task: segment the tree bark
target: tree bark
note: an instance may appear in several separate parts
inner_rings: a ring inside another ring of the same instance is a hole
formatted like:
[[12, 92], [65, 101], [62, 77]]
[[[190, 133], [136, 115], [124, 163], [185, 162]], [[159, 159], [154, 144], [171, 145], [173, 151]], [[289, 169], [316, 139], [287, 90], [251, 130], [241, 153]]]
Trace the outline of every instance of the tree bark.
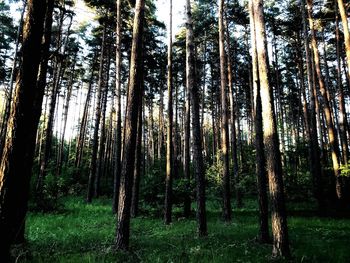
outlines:
[[53, 1], [44, 2], [37, 0], [28, 0], [28, 9], [24, 24], [21, 58], [22, 60], [16, 82], [14, 100], [9, 119], [8, 136], [5, 144], [0, 167], [0, 240], [2, 245], [0, 248], [0, 260], [3, 262], [9, 262], [9, 250], [17, 235], [22, 228], [25, 221], [29, 192], [32, 166], [35, 147], [35, 139], [40, 115], [43, 96], [43, 91], [36, 86], [39, 66], [44, 50], [41, 44], [44, 28], [44, 20], [47, 8]]
[[273, 248], [272, 255], [275, 257], [281, 256], [286, 257], [290, 257], [287, 222], [284, 195], [284, 189], [282, 173], [281, 154], [280, 156], [279, 145], [273, 101], [271, 88], [268, 77], [268, 71], [269, 69], [267, 59], [265, 25], [262, 0], [252, 0], [253, 8], [253, 14], [256, 37], [256, 45], [259, 70], [260, 92], [262, 107], [265, 152], [266, 158], [266, 165], [268, 176], [271, 205], [271, 214], [273, 241]]
[[262, 243], [269, 243], [270, 241], [268, 222], [268, 206], [267, 183], [267, 177], [265, 163], [266, 161], [264, 151], [263, 133], [262, 110], [261, 100], [260, 93], [259, 72], [258, 67], [258, 60], [256, 46], [256, 35], [254, 22], [253, 11], [251, 1], [249, 5], [250, 23], [251, 36], [252, 56], [252, 70], [253, 92], [253, 117], [255, 133], [256, 161], [257, 190], [258, 190], [259, 218], [259, 226], [258, 241]]
[[309, 23], [311, 34], [311, 44], [313, 52], [314, 58], [315, 68], [319, 84], [320, 91], [324, 100], [324, 111], [327, 127], [327, 131], [328, 135], [332, 161], [333, 167], [333, 171], [335, 179], [336, 185], [336, 194], [338, 199], [341, 200], [343, 199], [343, 192], [340, 175], [339, 152], [338, 144], [338, 140], [335, 132], [330, 105], [327, 94], [327, 87], [324, 80], [321, 70], [320, 63], [320, 58], [318, 49], [317, 45], [316, 34], [314, 29], [314, 25], [312, 11], [313, 0], [307, 0], [307, 7]]
[[137, 122], [138, 108], [141, 100], [142, 94], [140, 83], [142, 56], [141, 47], [142, 49], [142, 38], [145, 2], [144, 0], [137, 0], [135, 6], [135, 14], [133, 28], [132, 49], [131, 53], [130, 68], [128, 92], [128, 98], [125, 121], [125, 127], [123, 156], [121, 174], [117, 227], [116, 240], [116, 248], [119, 250], [127, 250], [129, 245], [130, 227], [130, 215], [132, 192], [132, 183], [135, 161], [135, 149], [137, 130]]

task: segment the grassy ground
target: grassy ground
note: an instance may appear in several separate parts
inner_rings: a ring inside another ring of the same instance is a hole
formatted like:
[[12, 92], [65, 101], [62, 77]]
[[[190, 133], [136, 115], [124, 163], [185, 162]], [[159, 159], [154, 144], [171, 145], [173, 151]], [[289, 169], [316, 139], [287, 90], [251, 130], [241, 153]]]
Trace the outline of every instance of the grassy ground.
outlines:
[[[129, 253], [114, 253], [113, 245], [115, 230], [115, 219], [111, 212], [111, 200], [104, 199], [96, 201], [91, 205], [85, 204], [81, 198], [75, 197], [63, 199], [64, 209], [58, 213], [52, 214], [31, 213], [28, 217], [27, 224], [27, 233], [30, 255], [18, 252], [18, 262], [153, 262], [266, 262], [270, 261], [271, 245], [263, 245], [255, 243], [255, 236], [257, 232], [257, 212], [255, 202], [247, 202], [244, 209], [235, 209], [233, 223], [226, 226], [220, 219], [220, 206], [213, 202], [209, 203], [208, 220], [208, 230], [209, 234], [207, 238], [196, 238], [196, 219], [185, 220], [175, 214], [174, 223], [169, 226], [165, 226], [160, 219], [150, 216], [137, 218], [132, 220], [131, 235], [131, 248]], [[290, 214], [288, 221], [293, 258], [291, 262], [350, 262], [350, 219], [318, 218], [299, 206], [299, 208], [289, 208]]]

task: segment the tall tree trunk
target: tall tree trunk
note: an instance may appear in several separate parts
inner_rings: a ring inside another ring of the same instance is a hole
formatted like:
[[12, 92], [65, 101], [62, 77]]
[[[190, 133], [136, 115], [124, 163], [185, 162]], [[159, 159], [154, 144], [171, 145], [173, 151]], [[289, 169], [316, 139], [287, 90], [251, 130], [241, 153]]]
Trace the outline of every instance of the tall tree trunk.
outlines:
[[230, 114], [231, 134], [231, 150], [233, 165], [233, 175], [235, 180], [236, 190], [235, 188], [237, 201], [237, 206], [240, 207], [242, 206], [241, 192], [239, 188], [239, 169], [237, 153], [237, 139], [236, 124], [235, 126], [236, 120], [236, 103], [234, 97], [234, 88], [233, 71], [231, 59], [231, 43], [230, 39], [229, 28], [226, 12], [225, 13], [225, 22], [227, 49], [227, 70], [229, 93], [230, 108], [231, 110]]
[[170, 7], [169, 30], [168, 56], [168, 63], [167, 67], [168, 71], [167, 79], [168, 93], [168, 121], [167, 130], [166, 153], [166, 178], [165, 183], [166, 187], [165, 192], [165, 209], [164, 218], [165, 224], [170, 224], [172, 220], [172, 191], [173, 169], [174, 171], [173, 163], [174, 165], [173, 156], [173, 143], [172, 145], [173, 139], [173, 86], [172, 71], [173, 73], [172, 66], [172, 0], [169, 0]]
[[97, 164], [98, 145], [99, 137], [99, 131], [101, 116], [101, 102], [103, 93], [102, 88], [103, 90], [104, 81], [103, 68], [105, 53], [106, 26], [104, 24], [101, 48], [99, 71], [99, 77], [97, 91], [97, 97], [95, 113], [95, 119], [93, 137], [93, 144], [91, 157], [88, 184], [86, 201], [91, 204], [94, 191], [94, 183], [96, 174]]
[[313, 0], [307, 0], [307, 7], [309, 23], [311, 34], [311, 44], [314, 56], [315, 68], [319, 84], [320, 91], [324, 100], [324, 110], [327, 127], [327, 131], [328, 135], [332, 161], [333, 167], [333, 171], [335, 179], [336, 185], [336, 192], [337, 198], [341, 200], [343, 197], [343, 192], [340, 175], [339, 152], [337, 136], [336, 135], [332, 119], [332, 115], [330, 105], [327, 94], [327, 88], [321, 71], [320, 62], [320, 58], [318, 49], [317, 45], [316, 34], [314, 29], [314, 25], [312, 11]]
[[135, 14], [133, 28], [132, 49], [131, 53], [130, 68], [128, 92], [128, 98], [125, 121], [125, 129], [123, 155], [121, 174], [117, 227], [116, 240], [116, 248], [119, 250], [124, 250], [128, 249], [130, 232], [130, 214], [132, 194], [132, 183], [135, 161], [135, 150], [137, 130], [137, 122], [138, 108], [142, 98], [142, 93], [140, 83], [140, 78], [142, 70], [142, 54], [141, 50], [142, 46], [142, 38], [145, 2], [144, 0], [137, 0], [135, 6]]
[[114, 171], [113, 176], [114, 174], [113, 193], [113, 200], [112, 209], [113, 213], [117, 213], [118, 209], [119, 190], [121, 167], [121, 153], [122, 149], [121, 122], [121, 64], [122, 60], [121, 51], [121, 24], [122, 20], [121, 13], [121, 0], [117, 0], [116, 5], [116, 11], [117, 15], [116, 22], [116, 107], [116, 118], [115, 141], [114, 164]]
[[227, 222], [231, 222], [231, 201], [230, 199], [231, 195], [230, 190], [230, 180], [229, 157], [229, 138], [228, 134], [227, 99], [226, 91], [227, 87], [226, 62], [224, 20], [224, 0], [219, 0], [219, 39], [220, 61], [220, 69], [221, 91], [221, 150], [223, 165], [222, 183], [223, 205], [223, 219]]
[[[337, 6], [335, 2], [336, 18], [336, 43], [337, 65], [337, 83], [338, 87], [339, 113], [339, 118], [340, 134], [342, 153], [342, 161], [343, 165], [346, 165], [349, 157], [348, 143], [347, 132], [348, 127], [347, 116], [345, 108], [345, 103], [344, 92], [341, 73], [341, 66], [340, 55], [341, 51], [339, 31], [339, 20], [337, 10]], [[338, 0], [338, 2], [342, 2], [342, 0]], [[345, 21], [346, 21], [347, 24], [347, 18]], [[349, 44], [349, 48], [350, 50], [350, 46]]]
[[[313, 186], [313, 192], [314, 196], [318, 203], [318, 208], [320, 212], [323, 210], [324, 206], [322, 179], [323, 172], [322, 165], [320, 158], [320, 152], [318, 140], [318, 135], [316, 117], [316, 102], [317, 98], [312, 90], [314, 85], [310, 53], [306, 19], [305, 0], [301, 0], [301, 4], [302, 18], [303, 28], [304, 46], [306, 57], [307, 80], [308, 86], [308, 95], [310, 99], [310, 113], [304, 118], [306, 119], [309, 115], [309, 132], [310, 136], [309, 147], [310, 171], [312, 176]], [[300, 70], [301, 75], [303, 76], [303, 67], [301, 67]], [[304, 79], [302, 76], [302, 82]]]
[[190, 0], [186, 0], [186, 5], [186, 86], [188, 91], [190, 91], [190, 95], [192, 106], [192, 112], [193, 144], [193, 158], [194, 170], [196, 181], [197, 214], [198, 232], [199, 236], [207, 236], [206, 206], [205, 187], [205, 171], [202, 152], [200, 117], [199, 97], [198, 88], [195, 82], [195, 71], [194, 48], [194, 43], [193, 26], [191, 9]]
[[10, 255], [9, 250], [19, 231], [23, 230], [27, 210], [32, 166], [35, 147], [35, 140], [41, 109], [44, 90], [40, 89], [36, 84], [40, 61], [46, 50], [41, 44], [44, 28], [44, 20], [47, 8], [53, 1], [44, 2], [37, 0], [27, 0], [28, 9], [24, 24], [21, 58], [22, 60], [17, 77], [16, 83], [14, 100], [10, 115], [8, 129], [8, 136], [5, 144], [0, 167], [0, 240], [2, 245], [0, 247], [0, 260], [8, 263]]
[[268, 74], [267, 52], [266, 50], [267, 44], [266, 40], [264, 14], [263, 9], [263, 0], [252, 0], [253, 8], [253, 15], [256, 37], [256, 45], [259, 70], [260, 92], [262, 107], [265, 152], [266, 156], [266, 165], [268, 176], [271, 205], [271, 214], [273, 241], [273, 248], [272, 255], [276, 257], [280, 256], [289, 257], [290, 255], [286, 213], [284, 195], [284, 189], [282, 173], [281, 154], [280, 156], [279, 145], [273, 101], [271, 88], [269, 83]]
[[73, 65], [71, 69], [71, 74], [70, 79], [68, 85], [67, 84], [68, 88], [65, 104], [64, 102], [63, 116], [62, 120], [63, 126], [61, 133], [60, 143], [58, 151], [57, 161], [56, 168], [56, 176], [60, 176], [61, 174], [63, 162], [64, 147], [65, 141], [65, 137], [67, 122], [68, 117], [69, 105], [71, 98], [73, 89], [74, 79], [76, 58], [76, 54], [73, 60]]
[[[135, 164], [133, 178], [132, 194], [131, 211], [131, 216], [133, 217], [137, 217], [139, 212], [139, 198], [140, 180], [141, 176], [142, 156], [142, 101], [139, 106], [138, 113], [137, 135], [136, 143], [135, 160]], [[142, 91], [144, 86], [142, 82], [141, 85]]]
[[348, 23], [347, 12], [344, 5], [344, 1], [342, 0], [337, 0], [339, 11], [341, 17], [343, 28], [344, 37], [346, 56], [348, 68], [348, 74], [349, 72], [348, 78], [350, 78], [350, 41], [349, 28]]
[[265, 160], [263, 136], [262, 108], [261, 102], [259, 77], [258, 62], [256, 44], [256, 35], [254, 22], [253, 11], [251, 1], [249, 5], [250, 23], [251, 36], [252, 54], [252, 65], [253, 97], [253, 117], [255, 132], [256, 161], [257, 188], [258, 192], [259, 216], [259, 226], [258, 241], [262, 243], [266, 243], [270, 242], [269, 230], [268, 223], [268, 206], [267, 183], [267, 178], [265, 164]]

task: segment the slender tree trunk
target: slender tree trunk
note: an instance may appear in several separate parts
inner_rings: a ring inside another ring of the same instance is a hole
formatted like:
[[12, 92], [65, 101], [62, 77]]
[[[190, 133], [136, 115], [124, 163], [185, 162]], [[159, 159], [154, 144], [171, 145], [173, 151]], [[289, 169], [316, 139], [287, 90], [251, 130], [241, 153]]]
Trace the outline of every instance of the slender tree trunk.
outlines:
[[197, 212], [198, 232], [199, 236], [207, 236], [206, 206], [205, 187], [205, 171], [202, 152], [200, 117], [199, 99], [198, 88], [195, 82], [195, 71], [194, 48], [194, 43], [193, 26], [191, 9], [190, 0], [186, 0], [186, 5], [186, 86], [188, 91], [190, 91], [190, 96], [193, 110], [192, 111], [193, 145], [193, 158], [194, 170], [196, 181]]
[[279, 149], [279, 145], [273, 101], [271, 88], [269, 83], [268, 74], [267, 52], [266, 49], [267, 45], [266, 41], [265, 26], [263, 7], [263, 0], [252, 0], [253, 8], [253, 15], [256, 37], [256, 45], [259, 70], [260, 92], [262, 107], [265, 152], [266, 156], [266, 165], [268, 176], [271, 205], [271, 214], [273, 241], [273, 249], [272, 254], [275, 258], [279, 256], [290, 257], [287, 222], [285, 205], [281, 158]]
[[135, 149], [137, 130], [137, 122], [138, 108], [142, 98], [142, 93], [140, 83], [140, 78], [142, 70], [142, 54], [141, 50], [142, 46], [142, 38], [145, 2], [144, 0], [137, 0], [135, 6], [135, 14], [133, 28], [132, 49], [131, 53], [130, 68], [128, 92], [128, 99], [126, 112], [123, 156], [121, 174], [117, 227], [116, 240], [116, 248], [119, 250], [127, 250], [129, 246], [130, 226], [130, 214], [132, 194], [132, 183], [135, 161]]
[[106, 25], [104, 25], [102, 40], [101, 49], [100, 59], [99, 72], [99, 77], [97, 91], [97, 97], [95, 113], [95, 119], [93, 137], [93, 144], [91, 158], [89, 175], [88, 184], [87, 195], [86, 199], [87, 203], [91, 203], [94, 191], [94, 183], [96, 174], [97, 162], [98, 147], [99, 135], [98, 136], [101, 116], [101, 102], [103, 93], [102, 88], [103, 90], [104, 81], [103, 68], [105, 52]]
[[[324, 207], [323, 189], [322, 182], [323, 173], [322, 164], [320, 158], [320, 152], [318, 140], [317, 124], [316, 119], [316, 102], [317, 98], [313, 91], [314, 82], [313, 81], [313, 77], [309, 45], [307, 30], [306, 15], [305, 4], [305, 0], [301, 0], [302, 18], [303, 28], [304, 42], [304, 46], [306, 57], [307, 80], [308, 84], [308, 93], [310, 100], [310, 118], [309, 132], [310, 136], [309, 149], [310, 167], [310, 171], [312, 176], [313, 184], [313, 190], [314, 196], [318, 202], [318, 206], [320, 213]], [[303, 77], [303, 67], [301, 67], [300, 72]], [[302, 76], [302, 81], [304, 79]]]
[[262, 104], [261, 106], [260, 87], [259, 78], [258, 61], [256, 45], [256, 36], [253, 13], [252, 6], [250, 3], [249, 7], [250, 21], [251, 38], [252, 52], [252, 65], [253, 97], [253, 117], [255, 132], [256, 161], [257, 188], [258, 192], [259, 216], [259, 226], [258, 241], [262, 243], [269, 243], [270, 241], [268, 222], [268, 206], [267, 183], [267, 178], [265, 164], [264, 144], [263, 139]]
[[223, 217], [224, 221], [229, 222], [231, 221], [231, 203], [230, 196], [231, 198], [230, 187], [230, 180], [229, 157], [229, 138], [228, 134], [227, 99], [227, 93], [226, 62], [225, 44], [224, 21], [224, 0], [219, 0], [219, 39], [220, 61], [220, 68], [221, 90], [221, 150], [223, 165], [222, 183], [223, 205]]
[[226, 12], [225, 13], [225, 21], [226, 25], [225, 27], [226, 31], [227, 53], [227, 70], [229, 93], [230, 106], [231, 112], [230, 116], [231, 132], [231, 149], [233, 165], [233, 175], [235, 180], [236, 190], [235, 188], [237, 201], [237, 206], [240, 207], [242, 206], [241, 192], [239, 188], [239, 169], [237, 153], [237, 135], [235, 121], [236, 123], [236, 103], [234, 97], [234, 87], [233, 72], [231, 58], [231, 44], [228, 24]]
[[35, 139], [40, 115], [43, 96], [43, 90], [39, 89], [36, 84], [40, 61], [45, 50], [41, 43], [44, 27], [44, 21], [47, 7], [54, 1], [44, 2], [37, 0], [28, 0], [28, 9], [24, 24], [21, 58], [22, 60], [16, 82], [14, 100], [10, 115], [8, 129], [8, 136], [5, 144], [0, 167], [0, 240], [2, 245], [0, 247], [0, 261], [7, 262], [11, 259], [9, 251], [19, 232], [22, 232], [26, 216], [29, 193], [32, 166], [35, 147]]
[[320, 58], [318, 49], [317, 44], [312, 13], [312, 9], [313, 1], [311, 0], [307, 0], [308, 14], [309, 23], [311, 34], [311, 44], [314, 56], [315, 68], [318, 79], [320, 91], [324, 100], [324, 110], [327, 127], [327, 131], [328, 135], [333, 167], [333, 171], [335, 179], [336, 185], [336, 192], [337, 198], [341, 200], [343, 197], [343, 192], [340, 175], [339, 152], [338, 143], [332, 119], [332, 115], [330, 105], [327, 94], [327, 90], [321, 70], [320, 63]]
[[112, 209], [113, 213], [117, 213], [118, 209], [119, 191], [120, 178], [121, 168], [121, 153], [122, 149], [121, 122], [121, 64], [122, 60], [121, 51], [121, 24], [122, 20], [121, 13], [121, 0], [117, 0], [116, 5], [116, 11], [117, 15], [116, 22], [116, 107], [116, 118], [115, 141], [114, 166], [114, 171], [113, 176], [114, 174], [113, 193], [113, 200]]
[[347, 12], [344, 5], [344, 1], [342, 0], [337, 0], [339, 11], [341, 17], [343, 28], [344, 37], [346, 56], [348, 68], [348, 74], [349, 72], [348, 78], [350, 78], [350, 39], [349, 28], [348, 23]]
[[[347, 116], [345, 108], [345, 102], [343, 84], [342, 85], [341, 66], [340, 56], [341, 48], [340, 44], [339, 27], [339, 20], [337, 10], [337, 6], [335, 2], [336, 18], [336, 42], [337, 64], [337, 82], [338, 86], [339, 114], [339, 118], [340, 134], [342, 153], [342, 161], [343, 165], [346, 165], [349, 157], [348, 143], [347, 132], [348, 127]], [[342, 2], [342, 0], [338, 0], [338, 2]], [[347, 19], [345, 21], [347, 24]], [[350, 46], [349, 44], [349, 48], [350, 50]]]
[[[139, 106], [138, 114], [137, 135], [136, 144], [135, 159], [135, 163], [133, 179], [132, 193], [131, 212], [131, 216], [133, 217], [137, 217], [139, 212], [139, 190], [141, 174], [142, 158], [142, 101]], [[143, 91], [143, 89], [144, 85], [142, 82], [141, 87]]]
[[166, 187], [165, 192], [165, 207], [164, 220], [165, 224], [170, 224], [172, 220], [172, 191], [173, 169], [174, 171], [173, 163], [174, 165], [173, 158], [173, 124], [173, 86], [172, 71], [173, 73], [172, 66], [172, 0], [169, 0], [170, 7], [169, 22], [169, 32], [168, 55], [168, 63], [167, 67], [168, 71], [167, 79], [168, 93], [168, 124], [167, 129], [166, 162], [166, 178], [165, 183]]

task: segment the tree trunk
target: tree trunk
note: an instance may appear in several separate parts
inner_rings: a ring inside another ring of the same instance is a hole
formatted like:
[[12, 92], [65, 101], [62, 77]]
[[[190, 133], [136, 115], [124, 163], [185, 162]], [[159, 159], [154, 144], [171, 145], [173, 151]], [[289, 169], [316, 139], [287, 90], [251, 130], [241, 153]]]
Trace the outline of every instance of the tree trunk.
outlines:
[[116, 118], [115, 141], [114, 164], [114, 171], [113, 176], [114, 174], [113, 193], [113, 200], [112, 209], [113, 213], [117, 213], [118, 209], [119, 191], [120, 178], [121, 168], [121, 153], [122, 149], [121, 122], [121, 64], [122, 60], [121, 51], [121, 28], [122, 24], [121, 9], [121, 0], [117, 0], [116, 7], [117, 16], [116, 25], [116, 107]]
[[167, 79], [168, 93], [168, 123], [167, 130], [166, 153], [166, 179], [165, 183], [166, 187], [165, 192], [165, 207], [164, 220], [165, 224], [170, 224], [172, 220], [172, 186], [174, 165], [173, 156], [173, 146], [172, 142], [173, 138], [173, 86], [172, 71], [173, 73], [172, 66], [172, 0], [169, 0], [170, 7], [169, 32], [168, 55], [168, 63], [167, 67], [168, 71]]
[[251, 35], [252, 55], [252, 70], [253, 92], [253, 117], [255, 132], [256, 161], [257, 190], [258, 190], [259, 218], [259, 226], [258, 241], [262, 243], [269, 243], [270, 241], [268, 222], [268, 206], [267, 183], [267, 178], [265, 164], [264, 144], [263, 139], [262, 104], [261, 106], [260, 88], [259, 77], [258, 64], [258, 60], [256, 46], [256, 36], [253, 13], [251, 1], [249, 6], [250, 24]]
[[[305, 0], [302, 0], [301, 2], [303, 30], [304, 40], [304, 46], [306, 57], [307, 80], [308, 82], [308, 93], [310, 100], [310, 113], [304, 118], [310, 117], [309, 124], [309, 131], [310, 137], [309, 146], [310, 172], [312, 176], [313, 186], [313, 192], [314, 196], [318, 203], [318, 208], [320, 212], [323, 210], [324, 206], [322, 179], [323, 172], [322, 165], [320, 158], [320, 152], [318, 140], [317, 124], [316, 119], [316, 101], [315, 95], [313, 91], [313, 77], [311, 61], [307, 29], [306, 19]], [[300, 70], [301, 75], [303, 76], [303, 67], [301, 67]], [[302, 76], [302, 82], [304, 79]]]
[[102, 90], [104, 85], [103, 65], [104, 63], [105, 51], [106, 25], [104, 25], [102, 40], [101, 49], [100, 59], [99, 72], [99, 77], [97, 91], [97, 97], [95, 113], [95, 119], [93, 137], [93, 144], [91, 158], [89, 175], [88, 184], [87, 195], [86, 199], [87, 203], [91, 203], [94, 191], [94, 184], [97, 168], [98, 140], [99, 142], [99, 130], [101, 115], [101, 103], [103, 92]]
[[332, 119], [332, 115], [330, 105], [327, 94], [327, 88], [325, 84], [320, 65], [320, 58], [316, 38], [316, 34], [314, 29], [314, 25], [312, 13], [312, 9], [313, 1], [311, 0], [307, 0], [308, 14], [309, 24], [311, 32], [311, 44], [314, 56], [315, 68], [318, 79], [320, 91], [324, 100], [324, 110], [327, 127], [327, 131], [328, 135], [333, 167], [333, 171], [335, 179], [336, 185], [336, 194], [338, 199], [342, 200], [343, 196], [343, 192], [340, 175], [339, 152], [338, 143]]
[[265, 25], [262, 0], [252, 0], [253, 8], [253, 15], [256, 37], [256, 44], [259, 70], [260, 92], [262, 107], [265, 152], [266, 156], [266, 165], [268, 176], [271, 205], [271, 215], [273, 239], [273, 248], [272, 255], [276, 257], [280, 256], [289, 257], [290, 255], [286, 213], [284, 195], [284, 189], [282, 173], [281, 157], [279, 149], [279, 144], [276, 123], [276, 119], [274, 111], [273, 99], [271, 95], [272, 93], [268, 78], [268, 72], [267, 53], [266, 48], [267, 46], [265, 30]]
[[[345, 102], [343, 84], [342, 85], [341, 66], [340, 56], [341, 48], [340, 44], [339, 27], [339, 22], [336, 3], [335, 2], [336, 18], [336, 43], [337, 65], [337, 80], [339, 95], [338, 93], [339, 107], [339, 118], [340, 134], [342, 153], [342, 161], [343, 165], [346, 165], [348, 160], [349, 155], [348, 144], [347, 131], [348, 127], [347, 116], [345, 108]], [[338, 2], [342, 2], [342, 0], [338, 0]], [[347, 24], [347, 19], [345, 21]], [[349, 44], [349, 48], [350, 50], [350, 46]]]
[[10, 115], [8, 129], [8, 136], [5, 144], [0, 167], [0, 240], [2, 245], [0, 248], [0, 260], [3, 262], [8, 262], [10, 257], [9, 250], [17, 235], [24, 225], [27, 210], [32, 166], [35, 147], [35, 139], [40, 115], [43, 96], [43, 90], [36, 85], [40, 61], [45, 50], [41, 43], [44, 27], [44, 19], [48, 5], [53, 5], [52, 1], [44, 2], [37, 0], [27, 0], [28, 9], [24, 25], [21, 58], [22, 60], [17, 77], [14, 100]]
[[229, 222], [231, 221], [231, 203], [230, 196], [231, 198], [230, 187], [230, 180], [229, 157], [229, 139], [228, 132], [227, 101], [226, 88], [227, 90], [226, 65], [225, 40], [224, 21], [224, 0], [219, 0], [219, 39], [220, 61], [220, 69], [221, 91], [221, 150], [223, 165], [222, 183], [223, 205], [223, 217], [224, 221]]
[[348, 78], [350, 78], [350, 41], [349, 28], [348, 23], [347, 12], [344, 5], [344, 1], [342, 0], [337, 0], [339, 11], [341, 17], [343, 28], [344, 38], [346, 55], [348, 68]]
[[142, 37], [144, 14], [145, 0], [137, 0], [135, 6], [135, 14], [133, 28], [132, 49], [131, 53], [130, 68], [128, 92], [128, 98], [125, 121], [125, 127], [123, 155], [121, 174], [117, 227], [116, 240], [116, 248], [119, 250], [127, 250], [129, 245], [130, 227], [130, 214], [132, 194], [132, 183], [135, 161], [135, 150], [137, 130], [137, 118], [139, 105], [141, 101], [142, 93], [140, 83], [140, 77], [142, 73], [142, 54], [141, 50], [142, 46]]
[[195, 82], [195, 71], [194, 48], [194, 43], [193, 26], [191, 10], [190, 0], [186, 0], [186, 5], [186, 86], [188, 91], [190, 91], [190, 96], [193, 110], [192, 111], [193, 145], [193, 158], [194, 170], [196, 181], [197, 214], [198, 230], [199, 236], [207, 236], [206, 208], [205, 185], [205, 171], [202, 152], [200, 117], [199, 97], [198, 88]]

